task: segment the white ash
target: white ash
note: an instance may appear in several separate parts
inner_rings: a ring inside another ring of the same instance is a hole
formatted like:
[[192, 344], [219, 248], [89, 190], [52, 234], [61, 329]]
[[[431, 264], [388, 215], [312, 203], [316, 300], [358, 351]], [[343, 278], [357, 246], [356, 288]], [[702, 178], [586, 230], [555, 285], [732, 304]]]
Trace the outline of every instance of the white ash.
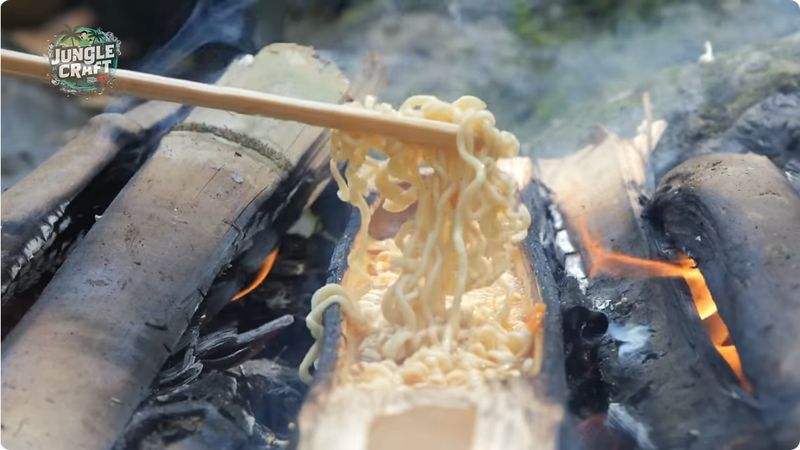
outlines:
[[555, 240], [555, 249], [560, 262], [564, 263], [567, 255], [572, 254], [577, 252], [569, 237], [567, 230], [561, 230], [556, 233]]
[[608, 329], [608, 333], [611, 338], [621, 343], [618, 350], [618, 354], [621, 359], [625, 359], [635, 355], [646, 345], [652, 331], [647, 327], [642, 325], [635, 325], [629, 326], [615, 323], [611, 323]]
[[624, 406], [618, 403], [610, 403], [607, 412], [607, 423], [609, 427], [620, 431], [634, 438], [640, 449], [645, 450], [656, 449], [649, 436], [649, 428], [631, 415]]
[[579, 254], [574, 253], [574, 254], [567, 255], [564, 264], [566, 273], [577, 281], [580, 289], [584, 295], [588, 286], [588, 279], [583, 269], [583, 262]]
[[66, 208], [69, 204], [68, 201], [62, 203], [50, 214], [46, 217], [39, 227], [41, 234], [26, 242], [21, 254], [16, 256], [14, 261], [9, 270], [10, 276], [8, 281], [1, 286], [2, 293], [6, 292], [11, 283], [17, 276], [24, 266], [30, 262], [46, 245], [53, 236], [54, 232], [62, 232], [69, 224], [69, 220], [64, 220], [59, 226], [58, 230], [55, 230], [55, 225], [64, 215]]
[[564, 223], [563, 218], [559, 210], [554, 204], [548, 205], [548, 209], [553, 220], [553, 225], [556, 230], [560, 230], [564, 229]]
[[[614, 303], [611, 298], [592, 298], [592, 305], [595, 310], [601, 311], [605, 311], [610, 309], [613, 310], [614, 308]], [[625, 304], [627, 298], [623, 297], [620, 302], [620, 304]]]

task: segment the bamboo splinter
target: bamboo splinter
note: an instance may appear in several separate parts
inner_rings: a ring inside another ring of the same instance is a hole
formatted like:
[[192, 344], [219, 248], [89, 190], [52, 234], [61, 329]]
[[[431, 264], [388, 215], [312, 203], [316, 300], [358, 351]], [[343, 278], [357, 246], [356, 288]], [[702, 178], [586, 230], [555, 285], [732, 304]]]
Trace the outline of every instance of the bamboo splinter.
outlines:
[[[121, 69], [114, 72], [113, 93], [127, 94], [145, 98], [231, 111], [245, 114], [258, 115], [348, 131], [380, 134], [411, 143], [451, 149], [456, 145], [457, 128], [454, 124], [428, 120], [381, 115], [373, 112], [340, 105], [299, 99], [236, 88], [219, 86]], [[44, 57], [4, 49], [0, 51], [0, 67], [2, 75], [37, 79], [46, 82], [50, 69], [48, 60]]]

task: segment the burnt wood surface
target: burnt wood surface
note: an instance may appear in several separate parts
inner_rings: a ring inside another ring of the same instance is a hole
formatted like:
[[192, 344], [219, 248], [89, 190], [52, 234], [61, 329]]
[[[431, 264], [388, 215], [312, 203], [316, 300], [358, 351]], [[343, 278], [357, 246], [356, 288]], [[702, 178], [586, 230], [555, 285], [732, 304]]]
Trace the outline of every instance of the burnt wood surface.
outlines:
[[[349, 206], [336, 197], [335, 183], [330, 183], [301, 220], [305, 223], [310, 220], [317, 224], [309, 237], [291, 231], [280, 238], [280, 250], [274, 265], [264, 283], [239, 301], [229, 303], [212, 321], [201, 326], [190, 326], [159, 374], [152, 393], [137, 409], [114, 449], [138, 449], [148, 445], [156, 447], [190, 445], [194, 449], [217, 450], [222, 443], [252, 450], [281, 450], [281, 439], [287, 439], [308, 386], [299, 379], [297, 368], [312, 340], [305, 324], [313, 292], [324, 283], [333, 250], [347, 223]], [[229, 423], [236, 432], [217, 426], [220, 421]], [[286, 327], [274, 333], [270, 331], [280, 324]], [[207, 408], [217, 410], [216, 414], [206, 415]], [[255, 350], [257, 354], [242, 364], [242, 358], [248, 358]], [[187, 429], [181, 424], [195, 424]], [[241, 268], [231, 267], [237, 274]], [[295, 319], [290, 325], [286, 318]], [[243, 437], [247, 444], [238, 442]], [[219, 281], [227, 284], [232, 280]]]
[[170, 103], [151, 101], [142, 104], [125, 113], [104, 113], [93, 118], [71, 141], [27, 176], [3, 193], [2, 226], [2, 336], [6, 336], [37, 298], [44, 287], [75, 245], [101, 216], [110, 203], [157, 146], [161, 138], [167, 132], [189, 112], [190, 108]]
[[[578, 229], [582, 224], [604, 249], [644, 259], [662, 259], [660, 248], [652, 246], [650, 225], [642, 219], [642, 205], [648, 194], [646, 166], [649, 154], [641, 145], [643, 133], [628, 140], [608, 134], [598, 142], [562, 159], [540, 161], [543, 182], [553, 191], [554, 202], [563, 216], [564, 228], [570, 232], [563, 239], [571, 242], [567, 251], [560, 245], [561, 258], [568, 276], [581, 285], [581, 289], [573, 289], [571, 302], [606, 314], [610, 322], [607, 335], [600, 344], [598, 355], [601, 375], [609, 390], [604, 412], [592, 399], [574, 398], [581, 419], [592, 420], [587, 414], [605, 414], [607, 424], [629, 436], [642, 449], [663, 448], [702, 449], [723, 447], [762, 428], [749, 397], [713, 347], [696, 313], [684, 281], [673, 279], [614, 277], [601, 273], [591, 279], [587, 277], [586, 252], [582, 250]], [[657, 142], [659, 133], [655, 133], [653, 144]]]
[[[91, 214], [99, 211], [74, 211], [76, 198], [111, 165], [126, 165], [134, 170], [143, 160], [144, 147], [156, 140], [179, 118], [180, 105], [153, 101], [141, 105], [124, 114], [108, 113], [97, 115], [66, 145], [24, 178], [3, 193], [2, 224], [2, 302], [4, 306], [13, 298], [15, 291], [24, 289], [38, 281], [36, 273], [31, 273], [30, 265], [47, 251], [61, 233], [75, 221], [77, 213]], [[115, 175], [119, 178], [124, 177], [121, 166]], [[17, 284], [18, 279], [27, 274], [27, 279]], [[37, 267], [39, 272], [45, 272], [48, 267]], [[93, 193], [98, 198], [102, 193]], [[110, 185], [112, 180], [104, 180]], [[114, 186], [104, 186], [108, 190]]]
[[765, 157], [753, 154], [712, 154], [687, 161], [669, 172], [661, 182], [651, 209], [652, 218], [660, 224], [668, 237], [694, 257], [702, 271], [741, 357], [744, 372], [753, 385], [759, 413], [771, 432], [775, 448], [792, 448], [800, 438], [800, 278], [800, 199], [782, 172]]
[[[181, 335], [213, 279], [263, 221], [258, 209], [268, 201], [280, 182], [310, 153], [320, 164], [328, 159], [324, 130], [295, 123], [197, 108], [180, 127], [167, 135], [149, 161], [119, 195], [56, 274], [39, 299], [4, 341], [2, 360], [4, 445], [35, 449], [109, 449], [139, 402], [148, 394], [150, 384]], [[253, 60], [234, 63], [220, 80], [221, 84], [328, 102], [342, 101], [348, 84], [335, 66], [317, 61], [310, 49], [282, 43], [263, 49]]]
[[[549, 191], [538, 181], [533, 181], [523, 191], [521, 197], [531, 213], [531, 224], [523, 245], [542, 300], [547, 306], [543, 334], [545, 342], [542, 369], [533, 383], [538, 385], [537, 392], [551, 401], [565, 406], [568, 398], [565, 368], [565, 349], [562, 328], [565, 299], [555, 277], [558, 269], [555, 245], [556, 231], [546, 212], [552, 207]], [[563, 450], [581, 449], [575, 427], [575, 417], [570, 414], [565, 414], [560, 427], [556, 448]]]

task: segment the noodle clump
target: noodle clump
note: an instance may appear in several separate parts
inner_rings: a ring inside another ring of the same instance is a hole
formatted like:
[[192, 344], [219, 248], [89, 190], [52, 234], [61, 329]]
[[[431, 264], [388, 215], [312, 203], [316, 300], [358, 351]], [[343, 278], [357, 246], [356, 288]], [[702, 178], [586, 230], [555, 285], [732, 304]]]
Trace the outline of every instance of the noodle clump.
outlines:
[[[518, 200], [515, 180], [496, 165], [500, 159], [516, 156], [520, 144], [512, 134], [496, 129], [494, 117], [479, 98], [464, 96], [450, 104], [429, 96], [417, 96], [407, 99], [398, 110], [369, 98], [360, 106], [384, 114], [440, 121], [458, 124], [457, 150], [419, 146], [376, 135], [333, 131], [331, 170], [339, 188], [339, 197], [359, 209], [361, 225], [348, 258], [349, 269], [342, 285], [328, 284], [315, 292], [307, 324], [316, 342], [300, 366], [301, 377], [310, 381], [309, 368], [318, 357], [322, 334], [322, 314], [330, 304], [340, 303], [348, 336], [343, 381], [372, 385], [453, 385], [534, 373], [538, 365], [534, 358], [542, 310], [533, 307], [520, 280], [514, 273], [518, 242], [525, 238], [530, 221], [529, 211]], [[405, 212], [410, 218], [402, 223], [392, 238], [377, 240], [370, 235], [371, 209], [366, 197], [374, 190], [379, 196], [378, 206], [391, 213]], [[338, 168], [344, 162], [348, 163], [343, 175]]]

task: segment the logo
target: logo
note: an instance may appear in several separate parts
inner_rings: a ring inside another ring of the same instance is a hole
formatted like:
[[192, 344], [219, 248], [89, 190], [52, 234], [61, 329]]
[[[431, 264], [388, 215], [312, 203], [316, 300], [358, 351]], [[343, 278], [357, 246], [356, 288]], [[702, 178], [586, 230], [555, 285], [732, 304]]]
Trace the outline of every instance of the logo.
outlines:
[[50, 42], [48, 48], [48, 56], [51, 70], [50, 75], [51, 83], [67, 94], [72, 95], [101, 94], [113, 79], [120, 53], [120, 42], [112, 33], [86, 27], [77, 27], [73, 29], [68, 29], [55, 36], [55, 40]]

